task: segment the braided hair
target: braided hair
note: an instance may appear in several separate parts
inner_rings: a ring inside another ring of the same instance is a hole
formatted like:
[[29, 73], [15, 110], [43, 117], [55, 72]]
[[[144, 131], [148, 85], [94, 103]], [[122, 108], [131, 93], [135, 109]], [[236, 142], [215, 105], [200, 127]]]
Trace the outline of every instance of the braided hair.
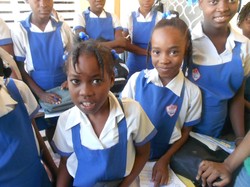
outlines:
[[250, 2], [247, 3], [247, 4], [243, 6], [243, 7], [239, 13], [238, 17], [237, 18], [237, 22], [238, 28], [241, 24], [250, 13]]

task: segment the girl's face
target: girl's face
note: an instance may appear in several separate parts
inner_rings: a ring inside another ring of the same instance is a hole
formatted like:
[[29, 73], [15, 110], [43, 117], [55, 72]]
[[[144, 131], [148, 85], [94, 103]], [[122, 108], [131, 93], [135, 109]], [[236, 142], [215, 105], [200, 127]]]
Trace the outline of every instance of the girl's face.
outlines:
[[33, 13], [32, 16], [34, 18], [37, 20], [45, 20], [49, 19], [53, 8], [53, 0], [28, 0], [27, 2], [29, 3]]
[[163, 84], [164, 85], [165, 85], [169, 82], [179, 73], [184, 57], [187, 46], [186, 36], [176, 28], [171, 26], [166, 26], [157, 29], [153, 31], [151, 42], [151, 54], [152, 62], [154, 66], [157, 70], [159, 74], [159, 76]]
[[239, 2], [238, 0], [199, 0], [199, 4], [204, 16], [204, 24], [211, 28], [227, 28], [229, 22], [233, 17], [237, 11]]
[[242, 22], [239, 26], [242, 30], [243, 35], [244, 35], [250, 39], [250, 11], [249, 13]]
[[90, 5], [90, 10], [99, 16], [100, 13], [102, 12], [105, 5], [106, 0], [88, 0]]
[[87, 115], [94, 115], [106, 110], [109, 106], [108, 99], [108, 94], [110, 89], [113, 85], [114, 81], [114, 76], [108, 74], [105, 68], [103, 74], [101, 70], [98, 65], [96, 57], [92, 55], [81, 54], [78, 59], [78, 63], [76, 66], [76, 72], [73, 66], [69, 64], [68, 71], [68, 76], [67, 80], [68, 80], [69, 91], [73, 102], [81, 111]]
[[155, 1], [156, 0], [139, 0], [140, 10], [145, 10], [143, 11], [149, 12], [151, 9]]

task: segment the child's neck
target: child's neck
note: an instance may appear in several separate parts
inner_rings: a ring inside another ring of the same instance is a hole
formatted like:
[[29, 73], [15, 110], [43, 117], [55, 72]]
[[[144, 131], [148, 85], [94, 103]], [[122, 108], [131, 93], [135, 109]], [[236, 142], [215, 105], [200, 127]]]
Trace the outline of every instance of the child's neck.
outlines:
[[211, 40], [215, 47], [218, 53], [219, 54], [220, 54], [225, 51], [226, 42], [228, 37], [230, 33], [230, 29], [229, 27], [217, 29], [213, 28], [211, 28], [203, 26], [203, 31], [210, 40]]
[[31, 21], [31, 23], [37, 26], [40, 30], [44, 31], [50, 19], [50, 17], [49, 17], [45, 19], [41, 19], [36, 17], [32, 14]]
[[94, 11], [92, 11], [94, 10], [90, 8], [90, 11], [94, 13], [95, 15], [99, 17], [101, 14], [103, 10], [102, 8], [102, 10]]
[[152, 9], [148, 10], [147, 10], [139, 8], [139, 11], [143, 16], [145, 18], [151, 10]]

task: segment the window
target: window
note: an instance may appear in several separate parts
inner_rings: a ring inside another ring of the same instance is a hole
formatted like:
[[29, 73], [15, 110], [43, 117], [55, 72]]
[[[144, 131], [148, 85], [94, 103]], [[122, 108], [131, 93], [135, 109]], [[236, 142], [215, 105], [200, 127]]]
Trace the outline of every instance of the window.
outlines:
[[[18, 21], [26, 18], [28, 12], [29, 14], [30, 10], [30, 6], [23, 0], [0, 0], [0, 6], [1, 8], [0, 12], [0, 16], [9, 26], [10, 27], [16, 21]], [[75, 12], [80, 10], [80, 0], [54, 0], [54, 9], [58, 11], [58, 12], [71, 27], [72, 27], [73, 18], [75, 13]]]

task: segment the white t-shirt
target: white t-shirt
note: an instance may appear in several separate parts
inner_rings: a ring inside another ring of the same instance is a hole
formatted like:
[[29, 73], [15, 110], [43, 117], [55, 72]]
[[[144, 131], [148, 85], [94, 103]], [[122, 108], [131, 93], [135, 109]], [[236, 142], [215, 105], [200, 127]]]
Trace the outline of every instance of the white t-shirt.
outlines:
[[74, 152], [72, 138], [72, 127], [80, 123], [80, 136], [82, 145], [86, 146], [90, 149], [103, 149], [108, 148], [118, 143], [118, 131], [117, 124], [125, 117], [127, 125], [127, 138], [128, 142], [127, 147], [127, 155], [126, 170], [125, 177], [131, 172], [134, 162], [135, 156], [135, 145], [142, 145], [148, 142], [155, 135], [156, 131], [154, 127], [141, 107], [138, 102], [130, 99], [122, 99], [123, 109], [121, 107], [118, 101], [113, 93], [109, 92], [110, 114], [100, 135], [98, 139], [89, 120], [85, 114], [79, 110], [76, 106], [68, 110], [61, 114], [59, 118], [54, 136], [53, 141], [57, 149], [62, 156], [69, 156], [67, 163], [67, 167], [68, 171], [73, 178], [75, 175], [78, 163], [76, 156]]
[[[169, 143], [171, 144], [181, 138], [181, 130], [184, 124], [185, 125], [189, 126], [197, 124], [200, 121], [202, 105], [201, 94], [200, 89], [194, 84], [184, 77], [184, 76], [181, 70], [178, 75], [169, 82], [166, 86], [169, 89], [177, 95], [179, 96], [181, 95], [182, 87], [185, 79], [185, 88], [183, 101], [181, 109], [176, 123]], [[140, 72], [136, 72], [131, 76], [123, 90], [120, 97], [124, 98], [128, 97], [129, 98], [135, 99], [136, 81], [138, 76]], [[156, 69], [151, 69], [153, 70], [146, 70], [145, 73], [145, 77], [147, 77], [147, 83], [151, 82], [155, 85], [161, 87], [163, 87], [162, 83], [158, 75], [158, 73]], [[157, 108], [156, 110], [156, 115], [157, 113]]]

